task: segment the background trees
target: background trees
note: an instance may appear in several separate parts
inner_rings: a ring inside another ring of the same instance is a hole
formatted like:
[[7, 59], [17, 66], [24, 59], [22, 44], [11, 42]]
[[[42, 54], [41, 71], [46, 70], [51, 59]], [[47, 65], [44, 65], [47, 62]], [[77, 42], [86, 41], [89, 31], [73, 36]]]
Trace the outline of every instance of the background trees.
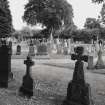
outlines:
[[12, 23], [12, 18], [11, 13], [9, 7], [9, 2], [6, 0], [0, 0], [0, 37], [5, 37], [10, 36], [11, 33], [13, 28]]
[[103, 0], [92, 0], [92, 2], [99, 3], [101, 3], [105, 1]]
[[99, 21], [95, 18], [86, 18], [86, 21], [84, 25], [85, 28], [88, 29], [100, 28], [101, 27]]
[[73, 19], [72, 21], [73, 15], [73, 10], [71, 5], [69, 4], [68, 3], [66, 0], [29, 0], [29, 1], [25, 6], [25, 10], [23, 18], [23, 20], [27, 22], [27, 24], [31, 25], [32, 26], [36, 25], [37, 23], [41, 23], [43, 27], [44, 25], [46, 28], [46, 30], [44, 30], [48, 33], [51, 33], [53, 31], [60, 29], [60, 28], [66, 26], [64, 27], [68, 26], [69, 23], [69, 27], [72, 23], [73, 25]]

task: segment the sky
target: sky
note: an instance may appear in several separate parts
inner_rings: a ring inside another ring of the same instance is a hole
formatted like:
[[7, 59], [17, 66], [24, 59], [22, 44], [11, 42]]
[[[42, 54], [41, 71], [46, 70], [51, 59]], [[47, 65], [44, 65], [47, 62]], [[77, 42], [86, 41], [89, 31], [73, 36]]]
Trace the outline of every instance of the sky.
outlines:
[[[79, 28], [83, 28], [85, 22], [87, 17], [97, 18], [100, 13], [102, 5], [101, 3], [100, 5], [92, 3], [91, 0], [66, 0], [72, 5], [74, 16], [73, 20], [75, 25]], [[13, 21], [13, 25], [15, 29], [19, 30], [23, 28], [25, 25], [26, 27], [26, 23], [23, 22], [22, 17], [24, 13], [24, 6], [27, 2], [29, 0], [9, 0], [10, 4], [10, 7], [11, 13], [13, 17], [12, 16]], [[34, 28], [39, 28], [37, 27], [36, 27]]]

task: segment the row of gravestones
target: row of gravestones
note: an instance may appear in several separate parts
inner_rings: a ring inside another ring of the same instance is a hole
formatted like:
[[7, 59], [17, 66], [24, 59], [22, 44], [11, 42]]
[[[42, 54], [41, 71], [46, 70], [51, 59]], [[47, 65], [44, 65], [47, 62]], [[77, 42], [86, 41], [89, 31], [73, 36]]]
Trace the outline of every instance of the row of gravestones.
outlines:
[[[97, 60], [97, 64], [95, 65], [95, 68], [104, 68], [103, 60], [102, 60], [102, 51], [99, 50], [99, 52], [98, 52], [98, 60]], [[45, 44], [42, 44], [42, 45], [38, 46], [38, 52], [37, 55], [47, 55], [49, 53], [47, 52], [47, 48]], [[88, 55], [88, 67], [87, 67], [88, 69], [94, 69], [94, 56], [93, 55]], [[28, 54], [29, 56], [35, 56], [35, 50], [33, 44], [30, 44], [30, 46], [29, 46], [29, 54]], [[17, 55], [20, 55], [21, 54], [21, 46], [19, 45], [17, 46], [17, 52], [16, 53]], [[74, 47], [73, 47], [73, 50], [74, 50]], [[60, 47], [58, 47], [60, 49]], [[59, 51], [59, 50], [58, 50]], [[73, 51], [74, 52], [74, 51]], [[58, 52], [59, 53], [59, 52]]]
[[[36, 47], [37, 46], [35, 46], [31, 43], [30, 42], [29, 49], [29, 54], [33, 56], [33, 55], [37, 54], [35, 55], [47, 55], [50, 51], [50, 53], [61, 54], [67, 55], [73, 53], [74, 51], [74, 47], [76, 46], [72, 45], [69, 47], [63, 47], [60, 45], [51, 44], [53, 45], [47, 45], [43, 43], [42, 43]], [[90, 45], [88, 46], [84, 46], [85, 50], [84, 52], [87, 54], [91, 52], [92, 52], [92, 49], [95, 48]], [[17, 48], [16, 55], [20, 55], [21, 53], [21, 46], [19, 45], [17, 45]]]
[[[48, 55], [48, 53], [47, 48], [45, 44], [40, 44], [42, 45], [37, 46], [37, 52], [36, 54], [36, 49], [33, 44], [30, 44], [29, 48], [29, 52], [28, 55], [33, 56], [35, 56], [35, 54], [38, 55]], [[19, 45], [17, 45], [16, 55], [21, 55], [21, 46]]]

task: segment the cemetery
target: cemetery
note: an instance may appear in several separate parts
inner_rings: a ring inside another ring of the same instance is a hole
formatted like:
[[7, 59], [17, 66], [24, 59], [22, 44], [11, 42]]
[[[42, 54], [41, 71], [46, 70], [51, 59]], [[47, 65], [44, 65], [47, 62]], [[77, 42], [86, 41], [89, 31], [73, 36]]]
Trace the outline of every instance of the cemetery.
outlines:
[[[93, 18], [87, 18], [83, 29], [78, 29], [73, 20], [73, 10], [72, 5], [65, 0], [41, 0], [38, 3], [37, 0], [30, 0], [24, 5], [23, 22], [27, 22], [27, 26], [19, 30], [15, 29], [13, 22], [13, 18], [9, 3], [12, 1], [8, 0], [1, 0], [0, 3], [0, 105], [105, 105], [105, 28], [101, 22], [104, 22], [103, 17], [97, 19]], [[94, 2], [103, 3], [102, 11], [100, 16], [103, 16], [103, 9], [105, 9], [104, 0], [92, 0], [94, 4]], [[41, 30], [36, 30], [34, 26], [41, 23]]]

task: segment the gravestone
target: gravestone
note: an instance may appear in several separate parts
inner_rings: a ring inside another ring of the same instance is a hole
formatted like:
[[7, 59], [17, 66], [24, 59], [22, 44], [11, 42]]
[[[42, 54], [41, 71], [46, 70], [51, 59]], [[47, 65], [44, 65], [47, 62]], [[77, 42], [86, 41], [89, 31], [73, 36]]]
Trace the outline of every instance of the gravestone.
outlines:
[[33, 96], [33, 80], [31, 76], [31, 66], [35, 64], [34, 63], [28, 55], [27, 60], [24, 61], [24, 64], [26, 64], [26, 73], [24, 77], [23, 76], [23, 81], [22, 85], [19, 90], [20, 94], [29, 98], [32, 96]]
[[94, 59], [92, 55], [89, 55], [88, 58], [88, 65], [87, 69], [94, 69], [94, 67], [93, 62], [94, 64], [93, 59]]
[[35, 56], [35, 50], [33, 44], [31, 43], [29, 47], [29, 56]]
[[8, 48], [9, 46], [9, 58], [8, 56], [9, 61], [9, 65], [8, 70], [9, 68], [9, 80], [8, 78], [9, 81], [13, 79], [13, 73], [11, 71], [11, 62], [12, 50], [12, 41], [10, 41], [9, 44]]
[[46, 45], [42, 43], [42, 45], [41, 43], [38, 47], [37, 45], [37, 54], [35, 55], [48, 55], [47, 46]]
[[68, 85], [67, 92], [67, 96], [65, 101], [64, 99], [63, 105], [92, 105], [91, 102], [92, 104], [91, 97], [91, 93], [90, 86], [87, 82], [86, 84], [85, 80], [83, 66], [83, 61], [87, 62], [88, 60], [88, 56], [83, 55], [83, 47], [76, 47], [74, 51], [75, 51], [75, 54], [72, 54], [71, 57], [72, 60], [77, 60], [75, 64], [75, 70], [74, 68], [73, 78]]
[[21, 53], [21, 46], [19, 45], [17, 45], [17, 48], [16, 55], [20, 55]]
[[0, 87], [3, 88], [7, 88], [8, 86], [8, 80], [13, 78], [13, 75], [11, 71], [11, 49], [9, 45], [7, 44], [5, 40], [4, 39], [1, 43], [0, 48], [0, 61], [1, 59], [0, 64]]
[[99, 46], [98, 57], [95, 67], [95, 69], [104, 69], [105, 67], [102, 57], [102, 44], [103, 44], [101, 40], [99, 40], [98, 44], [99, 42]]

